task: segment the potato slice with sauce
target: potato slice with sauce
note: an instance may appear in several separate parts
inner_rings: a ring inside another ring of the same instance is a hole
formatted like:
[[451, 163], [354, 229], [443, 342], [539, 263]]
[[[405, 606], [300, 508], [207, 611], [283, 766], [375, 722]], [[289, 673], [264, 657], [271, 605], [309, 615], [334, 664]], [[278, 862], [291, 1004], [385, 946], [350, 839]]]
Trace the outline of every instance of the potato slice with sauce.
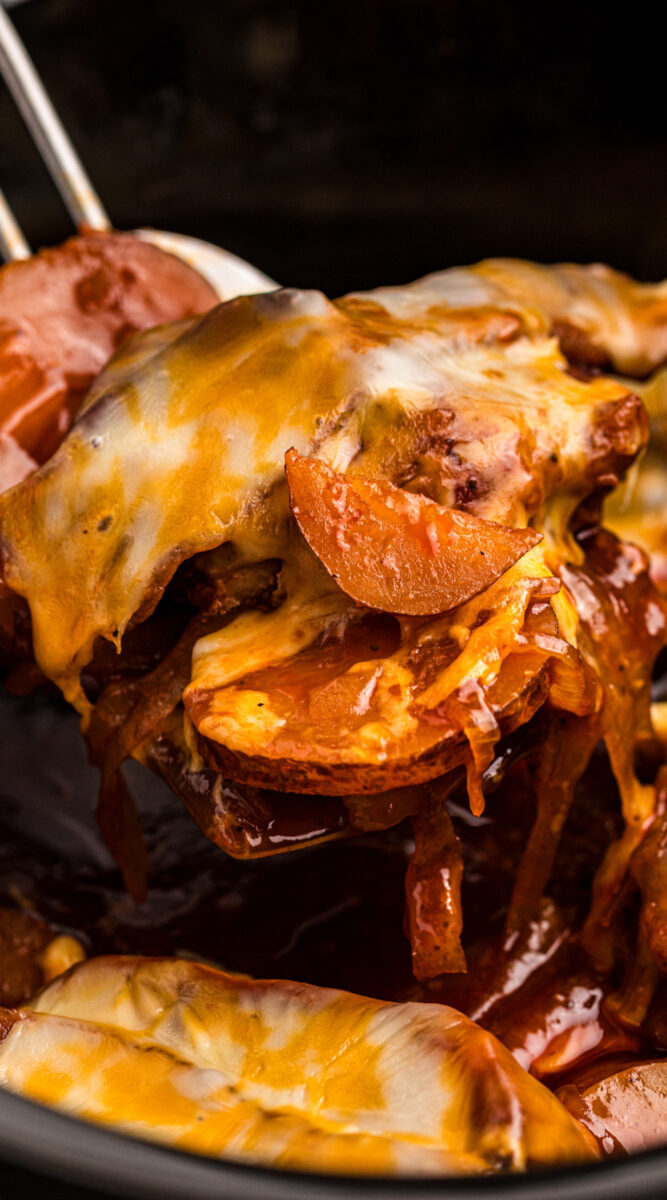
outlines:
[[547, 601], [559, 586], [534, 551], [529, 553], [479, 596], [449, 614], [428, 618], [398, 618], [356, 607], [336, 588], [312, 592], [312, 581], [294, 589], [279, 608], [269, 613], [243, 613], [218, 632], [201, 639], [194, 649], [192, 681], [183, 694], [186, 709], [199, 734], [203, 757], [229, 778], [270, 788], [331, 795], [379, 791], [429, 780], [470, 758], [478, 775], [487, 765], [498, 737], [526, 720], [544, 699], [550, 684], [550, 661], [559, 656], [572, 667], [573, 693], [562, 702], [585, 712], [600, 699], [590, 694], [578, 653], [559, 638], [555, 616]]
[[457, 510], [445, 508], [422, 495], [410, 493], [388, 482], [340, 474], [318, 459], [300, 456], [293, 448], [285, 457], [292, 512], [308, 545], [346, 594], [362, 604], [385, 612], [415, 615], [434, 615], [450, 611], [486, 589], [541, 540], [542, 535], [531, 529], [513, 529]]

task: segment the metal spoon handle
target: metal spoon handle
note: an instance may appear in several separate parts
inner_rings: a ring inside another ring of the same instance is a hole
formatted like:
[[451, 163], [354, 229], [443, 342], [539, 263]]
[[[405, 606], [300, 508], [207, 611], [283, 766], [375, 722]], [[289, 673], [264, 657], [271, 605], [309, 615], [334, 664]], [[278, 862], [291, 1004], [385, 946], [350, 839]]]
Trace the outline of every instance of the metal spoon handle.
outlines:
[[0, 69], [7, 84], [70, 214], [77, 227], [82, 224], [97, 230], [110, 229], [110, 221], [95, 191], [39, 77], [8, 15], [0, 3]]
[[31, 253], [30, 248], [2, 190], [0, 190], [0, 255], [7, 261], [30, 258]]

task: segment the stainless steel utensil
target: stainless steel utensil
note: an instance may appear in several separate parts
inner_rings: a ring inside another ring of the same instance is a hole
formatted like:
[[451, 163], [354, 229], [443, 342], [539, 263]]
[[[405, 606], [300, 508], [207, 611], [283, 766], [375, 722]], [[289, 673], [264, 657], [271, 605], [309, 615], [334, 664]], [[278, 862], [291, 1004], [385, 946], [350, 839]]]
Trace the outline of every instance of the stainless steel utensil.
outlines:
[[[0, 70], [75, 225], [98, 231], [111, 230], [110, 220], [24, 46], [4, 8], [0, 5]], [[211, 284], [222, 301], [237, 295], [270, 291], [280, 286], [251, 264], [216, 246], [184, 235], [140, 228], [136, 235], [183, 259], [201, 273]], [[0, 252], [7, 261], [29, 257], [30, 248], [4, 195], [0, 191]]]

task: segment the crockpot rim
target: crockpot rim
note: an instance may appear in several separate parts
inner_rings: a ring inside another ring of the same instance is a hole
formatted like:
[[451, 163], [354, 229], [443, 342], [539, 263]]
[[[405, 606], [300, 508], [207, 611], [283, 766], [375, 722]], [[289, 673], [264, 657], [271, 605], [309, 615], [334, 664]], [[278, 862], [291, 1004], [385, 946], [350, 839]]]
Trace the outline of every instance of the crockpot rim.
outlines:
[[201, 1157], [84, 1121], [0, 1089], [0, 1161], [34, 1172], [45, 1178], [132, 1200], [336, 1200], [361, 1198], [379, 1200], [492, 1200], [614, 1200], [627, 1197], [630, 1187], [634, 1198], [664, 1196], [667, 1186], [667, 1147], [643, 1151], [635, 1156], [509, 1175], [434, 1177], [377, 1177], [297, 1172]]

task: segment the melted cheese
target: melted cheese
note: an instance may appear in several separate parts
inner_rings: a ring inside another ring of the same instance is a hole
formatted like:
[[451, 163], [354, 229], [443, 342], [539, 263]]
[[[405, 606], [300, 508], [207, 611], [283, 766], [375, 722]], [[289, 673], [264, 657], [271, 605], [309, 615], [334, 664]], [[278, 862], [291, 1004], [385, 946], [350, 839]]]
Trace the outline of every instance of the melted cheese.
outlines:
[[[275, 554], [286, 502], [268, 493], [282, 479], [285, 450], [319, 454], [337, 468], [401, 478], [407, 462], [428, 457], [423, 444], [435, 441], [428, 422], [450, 422], [448, 450], [442, 453], [432, 488], [441, 504], [459, 504], [466, 486], [469, 511], [516, 526], [523, 525], [557, 492], [580, 498], [593, 488], [604, 428], [628, 400], [625, 386], [608, 380], [585, 384], [569, 376], [555, 341], [544, 334], [549, 320], [524, 306], [520, 317], [501, 308], [460, 309], [462, 272], [446, 272], [408, 288], [350, 297], [334, 305], [317, 292], [283, 291], [233, 300], [190, 324], [136, 338], [101, 376], [67, 439], [46, 466], [0, 499], [0, 531], [6, 584], [30, 603], [36, 661], [82, 711], [87, 709], [78, 679], [99, 635], [118, 642], [131, 620], [151, 612], [174, 569], [183, 559], [233, 538], [259, 556]], [[637, 452], [644, 433], [637, 412], [610, 435], [616, 457]], [[465, 301], [501, 294], [487, 282], [483, 267], [462, 275], [478, 282], [474, 298], [464, 289]]]
[[499, 305], [531, 311], [537, 320], [548, 319], [550, 323], [566, 321], [588, 336], [594, 348], [599, 348], [617, 369], [628, 375], [646, 375], [667, 357], [667, 282], [656, 284], [640, 284], [629, 277], [604, 265], [561, 264], [549, 267], [514, 259], [490, 259], [470, 268], [448, 273], [459, 301], [466, 295], [466, 303]]
[[181, 960], [95, 959], [49, 985], [16, 1021], [0, 1046], [0, 1083], [19, 1093], [95, 1121], [201, 1153], [289, 1167], [388, 1174], [411, 1173], [481, 1172], [595, 1157], [586, 1134], [543, 1086], [528, 1075], [493, 1037], [453, 1009], [439, 1005], [383, 1003], [339, 991], [286, 982], [254, 982]]

